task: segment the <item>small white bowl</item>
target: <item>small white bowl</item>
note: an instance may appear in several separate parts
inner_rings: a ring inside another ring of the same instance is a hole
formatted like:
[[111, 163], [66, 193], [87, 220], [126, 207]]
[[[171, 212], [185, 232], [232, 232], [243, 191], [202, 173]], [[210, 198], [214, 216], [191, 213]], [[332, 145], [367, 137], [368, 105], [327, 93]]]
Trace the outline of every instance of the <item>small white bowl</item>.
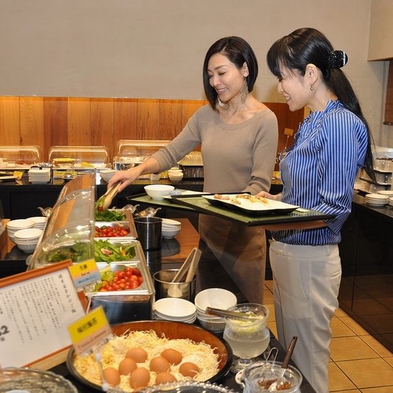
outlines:
[[237, 299], [236, 295], [228, 290], [221, 288], [208, 288], [198, 293], [195, 297], [194, 303], [199, 311], [204, 313], [207, 307], [210, 307], [222, 309], [227, 309], [236, 305], [237, 303]]
[[162, 218], [162, 223], [163, 225], [174, 226], [181, 226], [181, 222], [180, 222], [176, 220], [166, 218]]
[[112, 169], [104, 169], [106, 170], [101, 170], [100, 173], [101, 178], [106, 182], [109, 182], [112, 177], [113, 177], [116, 172], [116, 170]]
[[200, 324], [206, 329], [210, 331], [220, 333], [224, 331], [226, 324], [226, 323], [225, 319], [221, 318], [218, 319], [220, 320], [215, 320], [205, 319], [200, 316], [202, 315], [197, 314], [197, 318]]
[[35, 249], [38, 243], [39, 242], [32, 242], [30, 243], [16, 243], [16, 244], [18, 248], [26, 253], [32, 253]]
[[29, 229], [24, 229], [17, 231], [14, 233], [14, 237], [16, 242], [21, 240], [22, 241], [27, 241], [38, 240], [42, 233], [42, 230], [37, 228], [27, 228]]
[[171, 239], [175, 237], [180, 231], [180, 227], [173, 227], [173, 229], [164, 228], [163, 226], [162, 231], [162, 237], [166, 239]]
[[174, 190], [175, 186], [156, 184], [158, 185], [149, 185], [144, 187], [144, 188], [146, 192], [152, 199], [157, 200], [163, 200], [165, 196], [171, 195], [170, 194], [170, 192]]
[[34, 227], [37, 228], [42, 229], [45, 227], [47, 219], [47, 217], [41, 216], [33, 216], [35, 217], [30, 217], [26, 219], [34, 221]]
[[176, 175], [174, 174], [169, 174], [169, 178], [171, 182], [176, 184], [176, 183], [180, 182], [183, 178], [183, 174]]
[[16, 220], [12, 220], [7, 223], [7, 229], [12, 231], [23, 229], [30, 228], [34, 227], [34, 221], [29, 219], [14, 219]]
[[163, 316], [163, 315], [171, 317], [190, 317], [196, 312], [196, 308], [194, 304], [187, 300], [180, 298], [163, 298], [158, 300], [154, 303], [154, 307], [155, 311], [159, 313]]

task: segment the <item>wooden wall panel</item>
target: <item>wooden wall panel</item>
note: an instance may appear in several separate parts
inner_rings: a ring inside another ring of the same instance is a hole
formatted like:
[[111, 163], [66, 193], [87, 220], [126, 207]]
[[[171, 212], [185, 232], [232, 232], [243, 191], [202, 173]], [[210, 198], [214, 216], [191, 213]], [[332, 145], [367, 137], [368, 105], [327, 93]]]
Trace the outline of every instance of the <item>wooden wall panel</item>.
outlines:
[[51, 146], [64, 146], [68, 144], [68, 98], [44, 98], [44, 159], [46, 160], [48, 156], [47, 154]]
[[[172, 140], [183, 128], [193, 113], [208, 101], [196, 100], [120, 99], [113, 99], [52, 97], [0, 97], [0, 146], [39, 145], [42, 151], [44, 161], [48, 160], [48, 151], [51, 146], [104, 146], [108, 149], [112, 161], [116, 151], [116, 144], [120, 139], [139, 140]], [[290, 128], [296, 131], [299, 123], [304, 117], [304, 111], [290, 112], [286, 103], [266, 103], [275, 113], [278, 119], [279, 129], [279, 144], [278, 153], [282, 150], [287, 140], [284, 132], [284, 128]], [[288, 146], [293, 143], [293, 137], [289, 137]]]
[[68, 99], [68, 145], [75, 146], [92, 145], [93, 143], [91, 128], [91, 99], [78, 98]]
[[20, 145], [36, 145], [42, 147], [44, 143], [44, 117], [43, 98], [39, 97], [20, 97]]
[[114, 100], [102, 99], [91, 99], [91, 140], [95, 141], [95, 145], [101, 146], [105, 146], [109, 149], [112, 149], [113, 131], [114, 107]]
[[122, 139], [136, 140], [137, 120], [138, 100], [134, 99], [115, 99], [114, 104], [114, 115], [113, 136], [112, 147], [111, 151], [115, 154], [116, 142]]
[[0, 100], [0, 144], [4, 146], [18, 146], [21, 144], [20, 137], [20, 112], [19, 97], [1, 97]]

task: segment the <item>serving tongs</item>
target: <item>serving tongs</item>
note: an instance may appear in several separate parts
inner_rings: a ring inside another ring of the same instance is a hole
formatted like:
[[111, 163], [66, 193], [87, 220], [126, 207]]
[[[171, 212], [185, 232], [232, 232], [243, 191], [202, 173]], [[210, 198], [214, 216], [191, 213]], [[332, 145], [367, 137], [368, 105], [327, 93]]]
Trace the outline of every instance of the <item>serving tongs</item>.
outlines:
[[110, 188], [98, 199], [96, 203], [96, 207], [98, 211], [103, 211], [108, 209], [112, 202], [115, 196], [117, 195], [119, 186], [121, 185], [121, 182], [117, 182]]
[[236, 311], [232, 311], [221, 309], [210, 307], [206, 307], [205, 312], [206, 314], [210, 315], [214, 315], [226, 318], [239, 320], [243, 321], [247, 321], [251, 322], [255, 320], [260, 320], [260, 318], [261, 317], [250, 314]]

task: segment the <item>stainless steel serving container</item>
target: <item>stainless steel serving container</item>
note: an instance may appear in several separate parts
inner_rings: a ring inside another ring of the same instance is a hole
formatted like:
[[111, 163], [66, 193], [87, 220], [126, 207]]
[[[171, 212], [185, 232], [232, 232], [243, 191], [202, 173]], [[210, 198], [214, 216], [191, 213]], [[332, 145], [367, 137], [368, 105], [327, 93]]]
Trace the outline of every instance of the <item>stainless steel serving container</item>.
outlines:
[[152, 278], [142, 251], [139, 244], [136, 255], [135, 260], [130, 261], [112, 262], [109, 264], [102, 262], [97, 263], [99, 269], [109, 266], [112, 271], [122, 270], [126, 267], [138, 268], [143, 278], [143, 282], [137, 289], [119, 291], [105, 292], [99, 292], [87, 291], [85, 295], [89, 298], [90, 309], [102, 306], [110, 324], [129, 322], [141, 320], [148, 320], [152, 319], [152, 312], [155, 299], [155, 290]]

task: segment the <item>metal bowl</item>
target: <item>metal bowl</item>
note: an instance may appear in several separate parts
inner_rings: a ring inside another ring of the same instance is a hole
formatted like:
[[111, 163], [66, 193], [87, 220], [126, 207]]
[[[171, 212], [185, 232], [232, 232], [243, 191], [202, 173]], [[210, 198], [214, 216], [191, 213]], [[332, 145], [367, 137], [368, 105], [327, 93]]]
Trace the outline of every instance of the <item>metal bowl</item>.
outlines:
[[[114, 325], [112, 327], [113, 334], [120, 336], [129, 330], [134, 331], [148, 331], [152, 330], [156, 332], [158, 336], [164, 336], [170, 339], [189, 339], [197, 343], [204, 342], [212, 347], [218, 356], [219, 370], [216, 374], [204, 382], [213, 383], [217, 383], [223, 379], [229, 372], [233, 359], [233, 354], [229, 345], [226, 341], [214, 334], [202, 328], [185, 323], [158, 320], [156, 321], [142, 321], [132, 322]], [[71, 374], [77, 379], [85, 385], [96, 390], [103, 391], [101, 386], [94, 384], [83, 377], [74, 367], [74, 360], [75, 354], [72, 348], [67, 355], [67, 366]], [[116, 390], [120, 392], [121, 390]]]

